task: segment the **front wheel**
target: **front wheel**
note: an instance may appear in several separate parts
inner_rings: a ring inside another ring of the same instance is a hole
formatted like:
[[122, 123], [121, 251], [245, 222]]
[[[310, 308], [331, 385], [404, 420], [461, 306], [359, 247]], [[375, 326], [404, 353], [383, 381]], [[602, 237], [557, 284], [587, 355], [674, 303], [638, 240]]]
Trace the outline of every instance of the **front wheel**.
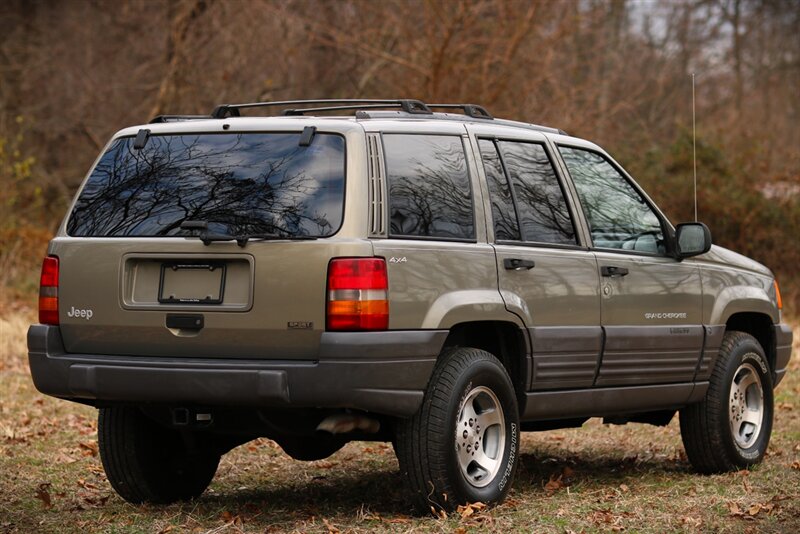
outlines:
[[707, 474], [742, 469], [758, 463], [763, 459], [770, 439], [773, 417], [773, 390], [771, 374], [761, 345], [750, 334], [730, 330], [725, 335], [705, 399], [701, 402], [682, 409], [680, 413], [681, 434], [688, 458], [697, 471]]
[[485, 351], [469, 348], [457, 348], [443, 355], [433, 374], [420, 409], [414, 416], [398, 423], [396, 449], [401, 471], [408, 483], [418, 505], [425, 510], [451, 510], [466, 502], [501, 503], [508, 492], [515, 472], [519, 446], [519, 414], [513, 386], [507, 372], [499, 360]]

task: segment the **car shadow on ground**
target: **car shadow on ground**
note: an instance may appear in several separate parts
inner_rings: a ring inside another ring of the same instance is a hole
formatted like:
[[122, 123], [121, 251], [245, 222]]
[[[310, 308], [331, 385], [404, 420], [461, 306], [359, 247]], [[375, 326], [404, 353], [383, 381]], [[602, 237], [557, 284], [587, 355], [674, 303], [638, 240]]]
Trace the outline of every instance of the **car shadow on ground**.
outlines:
[[[265, 479], [263, 486], [216, 493], [206, 493], [197, 503], [202, 507], [225, 510], [234, 516], [239, 515], [251, 526], [310, 521], [324, 517], [346, 517], [351, 521], [353, 516], [393, 518], [425, 517], [412, 506], [402, 477], [395, 467], [387, 467], [365, 472], [360, 468], [348, 474], [346, 462], [325, 473], [279, 486]], [[520, 453], [517, 474], [513, 487], [516, 500], [532, 499], [547, 494], [547, 481], [560, 478], [564, 486], [586, 481], [601, 488], [607, 484], [610, 492], [628, 479], [645, 476], [680, 476], [691, 472], [687, 463], [681, 459], [657, 456], [647, 457], [632, 455], [579, 455], [567, 452], [562, 455], [553, 455], [552, 450], [534, 450]]]

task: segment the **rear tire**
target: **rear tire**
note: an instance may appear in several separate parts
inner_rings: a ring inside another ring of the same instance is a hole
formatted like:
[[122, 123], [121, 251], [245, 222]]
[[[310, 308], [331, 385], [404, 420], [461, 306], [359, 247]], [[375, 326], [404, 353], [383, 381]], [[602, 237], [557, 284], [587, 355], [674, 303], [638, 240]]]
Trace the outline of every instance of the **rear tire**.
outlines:
[[509, 490], [515, 473], [519, 442], [519, 416], [514, 388], [507, 372], [499, 360], [487, 352], [471, 348], [457, 348], [443, 355], [432, 376], [421, 407], [415, 415], [398, 423], [396, 447], [401, 473], [408, 484], [418, 506], [425, 511], [454, 510], [458, 505], [472, 502], [495, 504], [502, 502]]
[[127, 501], [136, 504], [147, 502], [163, 504], [198, 497], [207, 487], [214, 476], [220, 459], [220, 454], [207, 445], [202, 447], [198, 442], [191, 446], [192, 436], [164, 427], [147, 417], [134, 407], [100, 408], [98, 419], [98, 443], [101, 460], [109, 482], [118, 494]]
[[680, 411], [680, 424], [682, 438], [688, 459], [697, 471], [704, 474], [718, 473], [746, 468], [761, 462], [767, 449], [771, 432], [773, 417], [773, 388], [770, 370], [762, 346], [751, 335], [736, 331], [730, 331], [725, 334], [705, 398], [702, 402], [688, 406]]

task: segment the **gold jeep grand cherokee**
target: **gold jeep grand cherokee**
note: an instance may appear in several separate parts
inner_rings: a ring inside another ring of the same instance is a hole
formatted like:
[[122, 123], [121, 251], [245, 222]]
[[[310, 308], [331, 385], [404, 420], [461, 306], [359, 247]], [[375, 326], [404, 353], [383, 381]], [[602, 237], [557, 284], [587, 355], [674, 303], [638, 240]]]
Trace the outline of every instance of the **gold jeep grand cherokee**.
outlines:
[[[30, 371], [40, 392], [99, 408], [99, 449], [110, 484], [128, 502], [167, 502], [199, 496], [213, 478], [222, 454], [261, 435], [275, 440], [293, 459], [312, 460], [328, 457], [350, 440], [392, 441], [413, 499], [423, 508], [451, 509], [464, 502], [499, 503], [510, 489], [517, 463], [520, 432], [579, 426], [591, 417], [666, 425], [678, 411], [686, 454], [697, 471], [708, 473], [743, 468], [762, 461], [773, 422], [773, 389], [784, 377], [791, 350], [792, 332], [781, 320], [781, 297], [770, 269], [711, 243], [710, 231], [701, 223], [672, 224], [617, 162], [597, 145], [551, 128], [495, 118], [478, 105], [428, 104], [414, 100], [326, 100], [223, 105], [207, 116], [163, 116], [115, 134], [87, 176], [49, 249], [42, 268], [39, 323], [29, 328]], [[243, 116], [264, 108], [284, 110], [276, 117]]]

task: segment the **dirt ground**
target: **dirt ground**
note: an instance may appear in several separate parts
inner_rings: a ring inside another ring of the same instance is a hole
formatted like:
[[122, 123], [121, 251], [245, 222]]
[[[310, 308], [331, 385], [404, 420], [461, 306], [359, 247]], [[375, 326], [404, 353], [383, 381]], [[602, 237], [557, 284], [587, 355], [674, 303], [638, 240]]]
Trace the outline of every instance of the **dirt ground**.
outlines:
[[[476, 504], [439, 518], [414, 515], [407, 501], [391, 444], [353, 442], [327, 460], [306, 463], [290, 460], [274, 442], [260, 438], [225, 455], [210, 489], [196, 501], [168, 506], [133, 506], [118, 498], [106, 481], [97, 452], [96, 410], [40, 395], [32, 385], [27, 368], [24, 334], [33, 314], [22, 312], [0, 319], [0, 533], [61, 532], [233, 533], [244, 532], [369, 532], [380, 531], [441, 532], [575, 532], [589, 531], [800, 532], [800, 346], [796, 345], [790, 373], [776, 392], [776, 420], [766, 461], [753, 470], [714, 476], [694, 475], [681, 447], [677, 417], [664, 429], [645, 425], [609, 426], [594, 418], [578, 429], [526, 434], [521, 443], [521, 461], [514, 486], [506, 503], [489, 511]], [[795, 339], [800, 338], [800, 328], [795, 328]]]

